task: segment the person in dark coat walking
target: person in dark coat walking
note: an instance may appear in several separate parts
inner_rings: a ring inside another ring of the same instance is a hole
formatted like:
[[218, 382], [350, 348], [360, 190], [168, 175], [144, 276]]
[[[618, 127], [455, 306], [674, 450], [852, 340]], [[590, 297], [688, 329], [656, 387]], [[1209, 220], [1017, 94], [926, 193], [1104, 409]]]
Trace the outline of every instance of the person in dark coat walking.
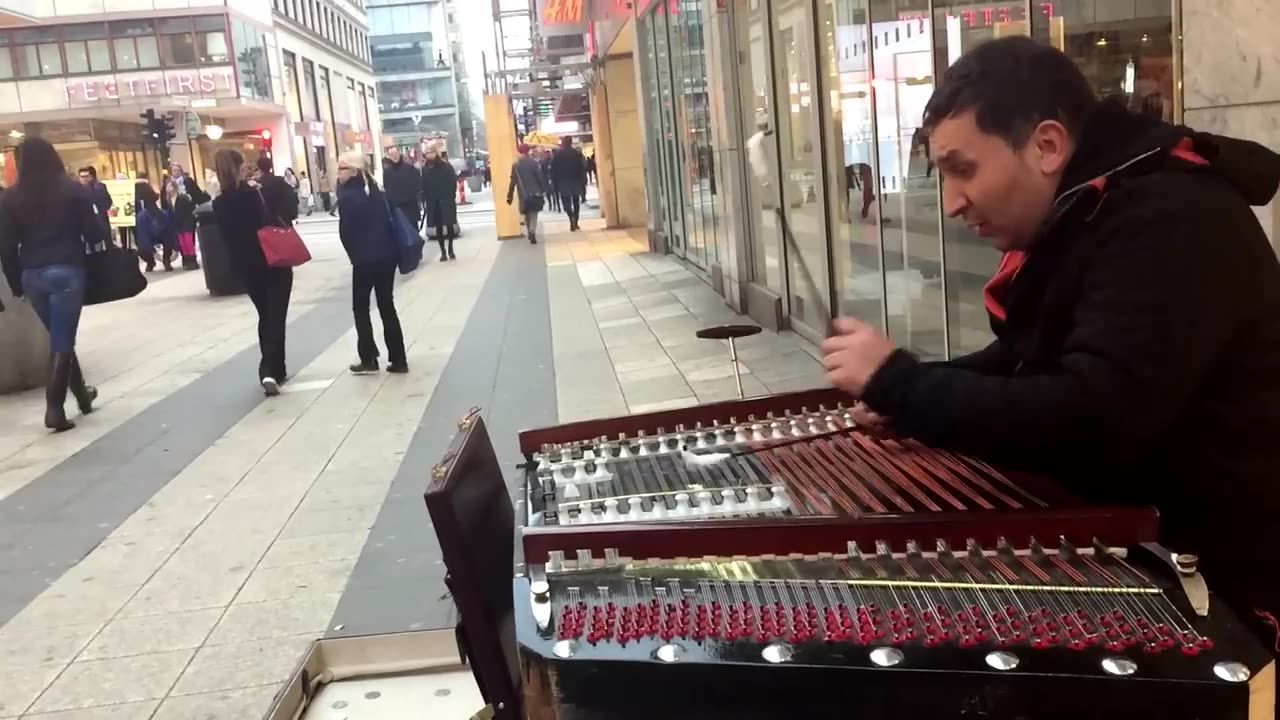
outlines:
[[174, 162], [170, 169], [169, 183], [176, 192], [166, 192], [164, 198], [173, 214], [178, 243], [184, 270], [194, 270], [200, 268], [197, 258], [195, 234], [196, 224], [194, 215], [195, 207], [210, 201], [209, 195], [202, 190], [194, 177], [186, 174], [181, 166]]
[[286, 227], [291, 226], [297, 221], [299, 204], [296, 192], [284, 178], [274, 174], [272, 158], [260, 155], [256, 162], [257, 171], [254, 178], [259, 187], [265, 203], [268, 219], [274, 224]]
[[414, 228], [421, 227], [421, 211], [423, 188], [423, 180], [421, 172], [410, 162], [404, 159], [398, 147], [391, 146], [386, 149], [386, 158], [383, 164], [383, 179], [385, 187], [385, 193], [392, 206], [400, 209]]
[[441, 157], [439, 149], [431, 145], [425, 152], [425, 161], [422, 171], [423, 198], [426, 211], [426, 227], [435, 229], [435, 236], [441, 250], [441, 261], [456, 259], [453, 248], [453, 242], [456, 237], [455, 226], [458, 222], [456, 206], [457, 178], [456, 172], [450, 163]]
[[566, 137], [561, 140], [561, 146], [551, 163], [551, 171], [552, 183], [560, 198], [560, 204], [570, 221], [570, 231], [579, 231], [580, 203], [586, 188], [586, 161], [581, 151], [574, 147], [572, 138]]
[[64, 407], [69, 388], [83, 414], [91, 413], [98, 391], [86, 383], [74, 348], [84, 299], [86, 278], [85, 257], [87, 247], [105, 240], [106, 229], [101, 225], [90, 190], [67, 177], [62, 158], [48, 141], [38, 137], [28, 137], [17, 147], [18, 183], [0, 198], [0, 266], [15, 298], [27, 298], [49, 333], [49, 373], [45, 390], [46, 399], [45, 426], [56, 433], [72, 429], [76, 425], [67, 418]]
[[561, 210], [560, 199], [556, 185], [556, 179], [552, 172], [552, 168], [556, 151], [549, 149], [539, 149], [535, 158], [538, 162], [543, 176], [548, 186], [548, 192], [546, 198], [547, 209], [557, 212]]
[[378, 360], [379, 354], [370, 317], [370, 293], [374, 293], [382, 321], [389, 362], [387, 372], [400, 374], [408, 372], [405, 342], [394, 300], [394, 288], [400, 254], [400, 248], [393, 230], [390, 200], [367, 170], [367, 157], [361, 152], [346, 152], [339, 157], [337, 174], [339, 204], [341, 208], [339, 231], [341, 241], [352, 264], [353, 311], [357, 336], [358, 362], [350, 366], [350, 371], [357, 375], [375, 374], [380, 370]]
[[259, 367], [259, 381], [267, 397], [279, 395], [281, 386], [288, 378], [286, 363], [286, 333], [288, 312], [293, 282], [293, 268], [275, 268], [268, 265], [257, 235], [259, 229], [271, 224], [259, 185], [250, 178], [243, 156], [233, 149], [221, 149], [215, 155], [215, 167], [221, 191], [213, 203], [215, 219], [233, 265], [243, 278], [259, 318], [258, 328], [261, 356]]
[[982, 44], [950, 66], [926, 108], [924, 122], [942, 186], [942, 206], [1005, 254], [986, 290], [985, 303], [997, 339], [980, 352], [939, 363], [923, 363], [865, 323], [843, 317], [823, 347], [831, 382], [862, 400], [854, 419], [868, 428], [884, 427], [934, 446], [965, 451], [1002, 464], [1047, 474], [1095, 503], [1155, 505], [1161, 513], [1162, 543], [1175, 552], [1196, 554], [1209, 587], [1272, 646], [1277, 641], [1273, 618], [1280, 614], [1280, 580], [1266, 558], [1280, 553], [1274, 522], [1280, 515], [1280, 313], [1280, 263], [1251, 207], [1269, 203], [1280, 186], [1280, 156], [1257, 143], [1214, 136], [1132, 114], [1120, 105], [1096, 101], [1088, 81], [1067, 55], [1022, 36]]
[[548, 188], [539, 163], [530, 156], [530, 147], [522, 142], [518, 147], [518, 157], [512, 166], [506, 200], [508, 205], [512, 204], [514, 198], [518, 192], [520, 204], [519, 208], [524, 220], [527, 234], [531, 244], [537, 244], [537, 228], [539, 213], [543, 208]]

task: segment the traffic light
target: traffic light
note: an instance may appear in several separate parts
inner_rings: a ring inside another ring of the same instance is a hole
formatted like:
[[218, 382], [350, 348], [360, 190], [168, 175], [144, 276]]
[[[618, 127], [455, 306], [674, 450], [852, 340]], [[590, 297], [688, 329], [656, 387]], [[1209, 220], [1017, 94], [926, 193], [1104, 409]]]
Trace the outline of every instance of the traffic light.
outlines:
[[142, 132], [144, 142], [154, 143], [164, 163], [167, 164], [169, 153], [169, 144], [176, 136], [172, 118], [166, 114], [158, 116], [153, 109], [149, 109], [139, 115], [144, 121]]
[[273, 133], [268, 129], [263, 129], [260, 133], [262, 152], [266, 157], [271, 158], [273, 155]]

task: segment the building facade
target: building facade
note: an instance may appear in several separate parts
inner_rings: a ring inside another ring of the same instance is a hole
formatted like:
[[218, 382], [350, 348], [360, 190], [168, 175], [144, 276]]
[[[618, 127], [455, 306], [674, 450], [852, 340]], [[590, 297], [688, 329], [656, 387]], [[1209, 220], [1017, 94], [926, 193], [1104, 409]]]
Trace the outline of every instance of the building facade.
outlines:
[[[442, 143], [452, 157], [461, 157], [469, 143], [463, 129], [465, 75], [456, 16], [451, 0], [369, 0], [369, 11], [373, 65], [377, 77], [379, 104], [383, 119], [384, 145], [397, 145], [411, 157], [417, 157], [424, 141]], [[470, 127], [470, 111], [468, 107], [464, 113]]]
[[[1280, 53], [1271, 40], [1280, 29], [1275, 13], [1250, 14], [1261, 6], [1250, 0], [1225, 0], [1210, 7], [1178, 0], [1020, 0], [982, 3], [930, 0], [651, 0], [635, 6], [638, 88], [645, 141], [645, 179], [653, 247], [685, 259], [723, 293], [730, 304], [772, 328], [788, 327], [818, 342], [831, 315], [852, 315], [882, 327], [895, 342], [933, 360], [980, 350], [991, 338], [981, 290], [998, 263], [998, 254], [960, 221], [942, 217], [939, 185], [920, 128], [923, 109], [941, 75], [963, 52], [988, 39], [1023, 33], [1060, 48], [1076, 61], [1101, 96], [1120, 99], [1135, 111], [1280, 146], [1274, 103], [1280, 100]], [[1271, 233], [1278, 221], [1271, 207], [1259, 213]], [[1219, 38], [1232, 36], [1233, 52], [1223, 51]]]
[[[193, 0], [179, 9], [164, 0], [35, 0], [7, 17], [0, 35], [0, 136], [6, 181], [13, 181], [12, 149], [26, 135], [41, 135], [55, 143], [70, 170], [91, 164], [102, 177], [158, 177], [163, 173], [157, 148], [143, 141], [141, 113], [172, 114], [177, 137], [168, 147], [170, 158], [198, 176], [211, 165], [214, 151], [227, 146], [242, 150], [251, 162], [266, 150], [262, 132], [267, 131], [276, 165], [317, 174], [334, 168], [336, 153], [355, 148], [375, 155], [378, 122], [363, 6], [346, 0]], [[293, 67], [310, 67], [314, 84], [303, 87]], [[297, 99], [305, 93], [313, 112], [307, 114]]]

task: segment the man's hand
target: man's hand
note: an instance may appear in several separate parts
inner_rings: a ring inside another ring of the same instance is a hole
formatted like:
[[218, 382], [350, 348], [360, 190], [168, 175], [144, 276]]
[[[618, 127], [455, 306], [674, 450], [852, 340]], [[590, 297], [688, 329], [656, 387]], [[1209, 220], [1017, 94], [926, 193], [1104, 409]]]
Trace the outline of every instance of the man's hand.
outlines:
[[894, 435], [889, 418], [880, 415], [869, 408], [866, 404], [859, 402], [851, 409], [850, 414], [858, 429], [865, 434], [875, 437], [887, 437]]
[[828, 377], [832, 384], [856, 397], [860, 396], [871, 378], [895, 349], [892, 343], [874, 327], [853, 318], [838, 318], [833, 321], [834, 335], [823, 342], [821, 348], [824, 355], [824, 366], [828, 372]]

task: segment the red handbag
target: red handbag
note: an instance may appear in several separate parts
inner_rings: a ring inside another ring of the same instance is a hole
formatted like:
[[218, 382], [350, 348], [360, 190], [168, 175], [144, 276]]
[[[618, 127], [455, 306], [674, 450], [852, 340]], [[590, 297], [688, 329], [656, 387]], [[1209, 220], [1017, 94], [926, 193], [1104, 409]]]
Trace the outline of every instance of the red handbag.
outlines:
[[[257, 230], [257, 237], [261, 246], [267, 265], [273, 268], [291, 268], [303, 265], [312, 259], [310, 252], [296, 230], [277, 218], [278, 225], [267, 225]], [[265, 211], [269, 211], [264, 198], [259, 189], [258, 193]]]

